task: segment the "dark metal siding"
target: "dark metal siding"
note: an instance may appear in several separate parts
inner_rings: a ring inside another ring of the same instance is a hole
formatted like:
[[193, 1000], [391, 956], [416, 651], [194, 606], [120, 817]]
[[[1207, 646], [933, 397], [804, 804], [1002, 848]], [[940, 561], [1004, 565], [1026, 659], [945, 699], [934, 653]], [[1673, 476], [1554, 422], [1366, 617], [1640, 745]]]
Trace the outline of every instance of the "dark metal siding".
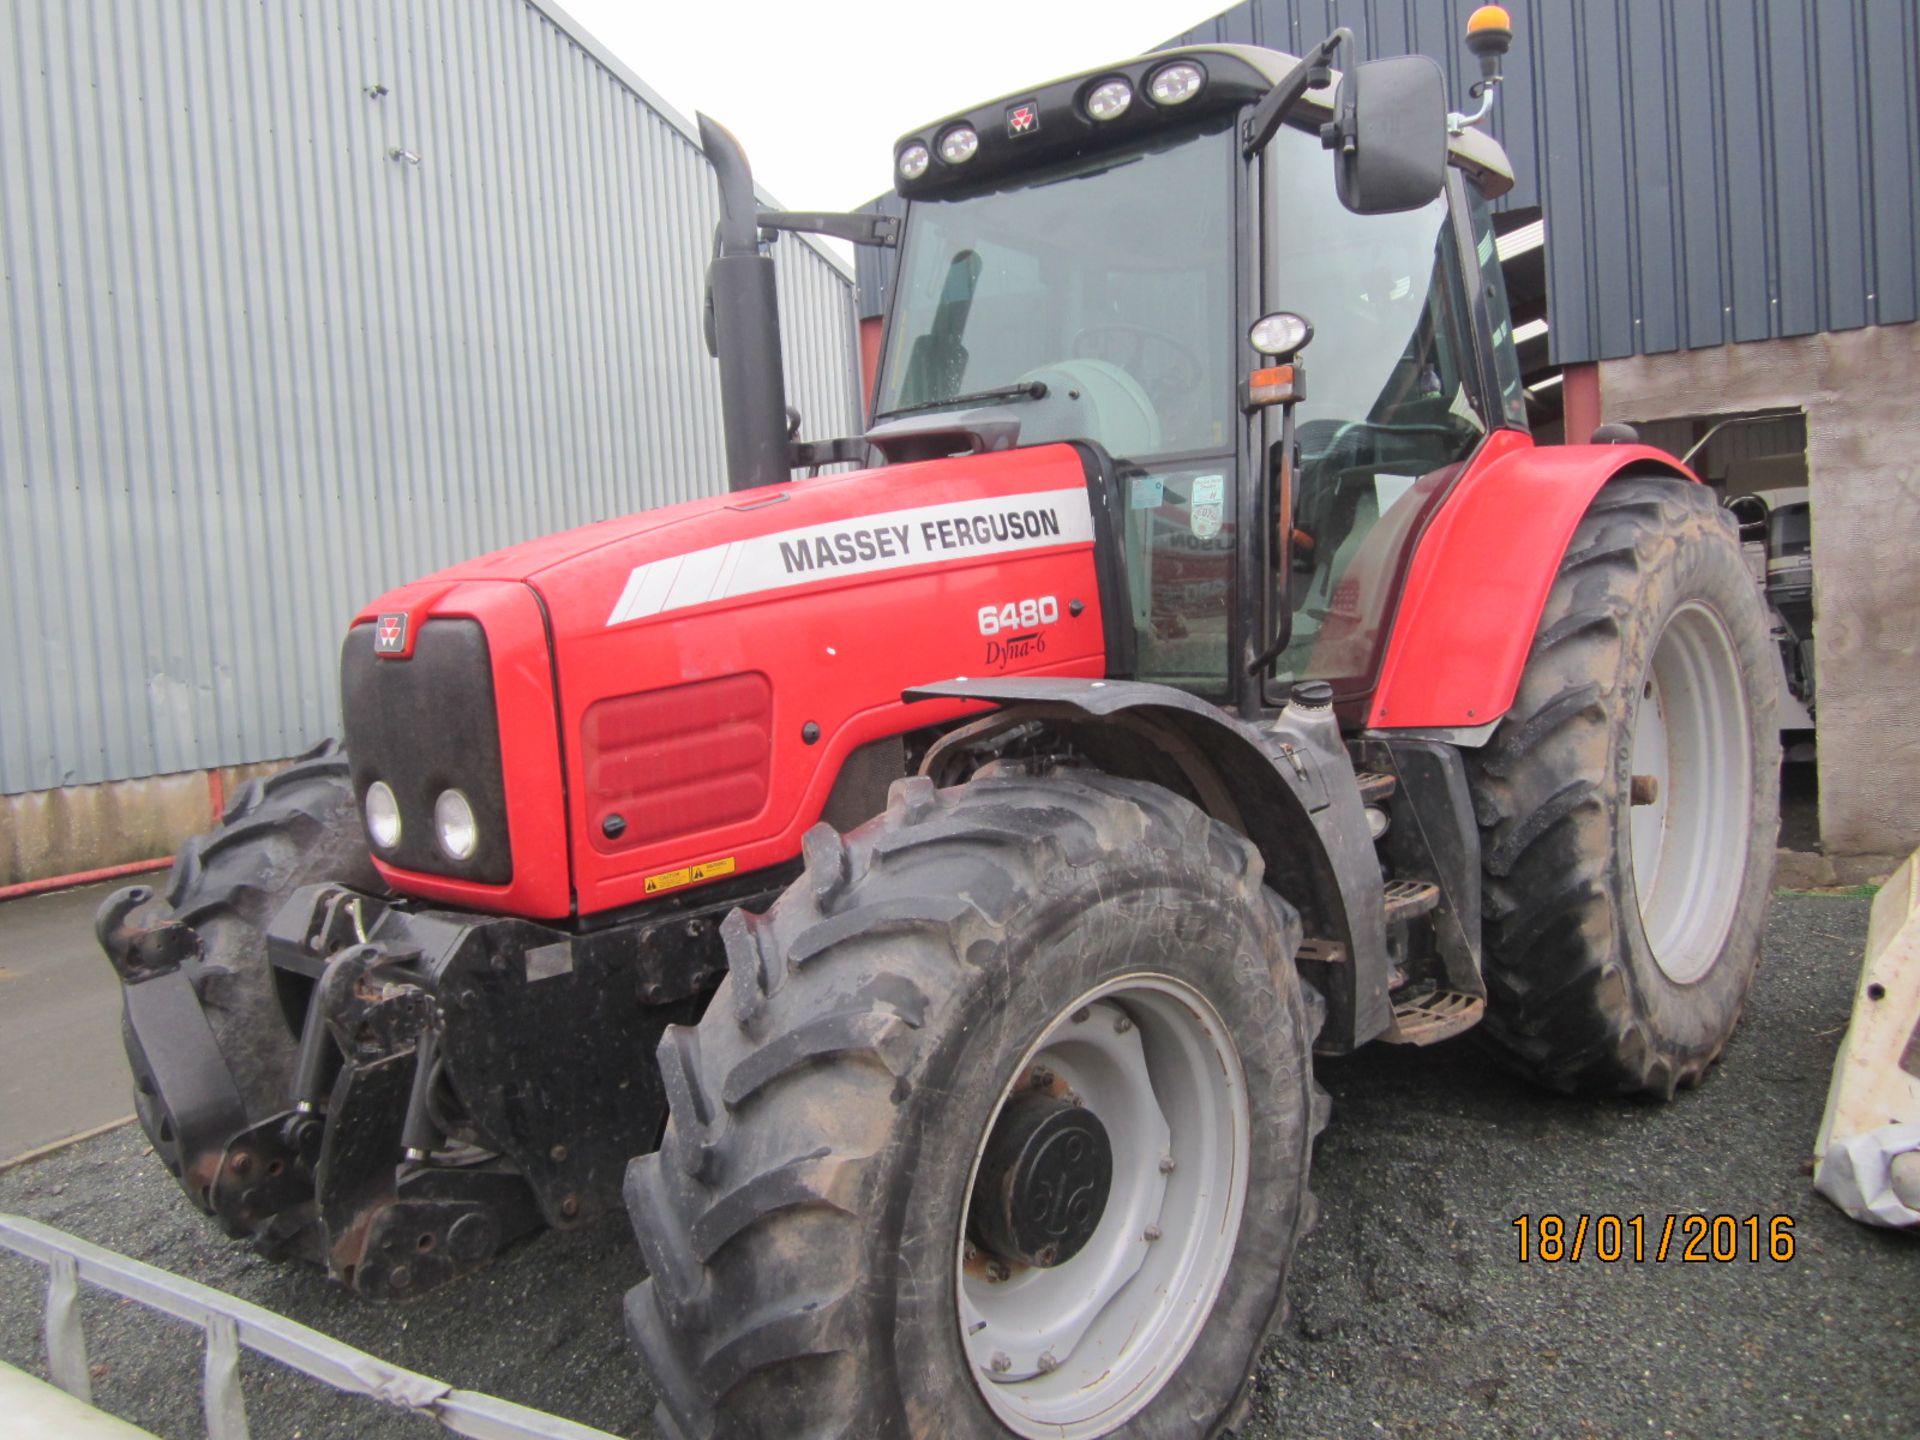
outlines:
[[[1513, 161], [1517, 185], [1503, 207], [1542, 206], [1546, 217], [1550, 339], [1554, 360], [1566, 363], [1920, 319], [1920, 8], [1911, 0], [1511, 0], [1516, 37], [1493, 127]], [[1167, 43], [1251, 42], [1297, 53], [1339, 24], [1353, 28], [1362, 59], [1417, 50], [1441, 62], [1457, 104], [1477, 71], [1460, 42], [1474, 0], [1251, 0]]]
[[[1546, 219], [1551, 354], [1560, 364], [1920, 319], [1920, 6], [1913, 0], [1511, 0], [1517, 38], [1492, 128], [1507, 147], [1517, 182], [1502, 208], [1541, 206]], [[1342, 23], [1354, 29], [1362, 59], [1415, 51], [1438, 59], [1459, 105], [1478, 69], [1459, 41], [1476, 0], [1249, 0], [1166, 44], [1248, 43], [1297, 53]], [[861, 257], [861, 314], [882, 314], [893, 256]]]

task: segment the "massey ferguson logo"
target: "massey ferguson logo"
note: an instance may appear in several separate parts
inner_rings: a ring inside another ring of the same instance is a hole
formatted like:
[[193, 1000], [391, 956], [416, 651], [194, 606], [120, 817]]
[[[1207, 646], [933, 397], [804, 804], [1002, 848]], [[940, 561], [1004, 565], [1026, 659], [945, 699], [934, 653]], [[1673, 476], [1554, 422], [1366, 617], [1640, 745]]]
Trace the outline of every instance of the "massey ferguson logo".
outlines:
[[1038, 128], [1038, 118], [1037, 103], [1031, 101], [1009, 106], [1006, 112], [1009, 137], [1017, 137], [1037, 132]]
[[376, 621], [375, 653], [382, 655], [397, 655], [404, 652], [406, 643], [408, 616], [405, 612], [380, 614]]

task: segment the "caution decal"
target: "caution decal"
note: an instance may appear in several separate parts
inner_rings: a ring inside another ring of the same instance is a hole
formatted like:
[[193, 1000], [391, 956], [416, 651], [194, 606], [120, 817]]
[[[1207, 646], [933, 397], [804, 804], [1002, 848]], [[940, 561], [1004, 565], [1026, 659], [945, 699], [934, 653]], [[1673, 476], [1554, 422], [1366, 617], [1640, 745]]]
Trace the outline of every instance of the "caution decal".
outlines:
[[681, 868], [647, 877], [644, 882], [644, 894], [651, 895], [678, 888], [694, 883], [731, 874], [737, 869], [736, 856]]

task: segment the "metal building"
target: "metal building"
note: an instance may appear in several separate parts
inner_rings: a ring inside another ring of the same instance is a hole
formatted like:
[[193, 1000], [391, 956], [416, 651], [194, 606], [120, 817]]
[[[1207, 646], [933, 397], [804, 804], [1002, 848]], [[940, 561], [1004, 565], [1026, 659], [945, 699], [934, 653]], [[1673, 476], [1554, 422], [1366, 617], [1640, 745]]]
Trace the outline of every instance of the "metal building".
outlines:
[[[1550, 356], [1562, 364], [1920, 320], [1920, 10], [1906, 0], [1511, 0], [1515, 40], [1490, 126], [1511, 159], [1517, 183], [1500, 208], [1546, 212], [1552, 234], [1546, 265]], [[1358, 59], [1423, 52], [1443, 65], [1450, 96], [1463, 97], [1479, 71], [1459, 39], [1478, 1], [1249, 0], [1168, 43], [1253, 43], [1298, 53], [1340, 24], [1353, 29]]]
[[[349, 0], [327, 5], [210, 0], [188, 6], [10, 0], [0, 18], [0, 603], [0, 886], [82, 864], [144, 858], [174, 834], [70, 788], [268, 760], [296, 753], [337, 729], [337, 648], [349, 616], [390, 585], [520, 539], [724, 487], [717, 376], [701, 340], [700, 299], [719, 195], [690, 126], [549, 0]], [[809, 437], [847, 433], [860, 419], [852, 270], [809, 239], [777, 246], [790, 387]]]
[[[1830, 854], [1860, 857], [1866, 874], [1920, 842], [1920, 659], [1911, 643], [1920, 579], [1905, 551], [1920, 527], [1920, 408], [1912, 403], [1920, 346], [1920, 13], [1913, 0], [1508, 0], [1515, 38], [1490, 126], [1507, 148], [1517, 178], [1496, 222], [1538, 440], [1585, 439], [1602, 419], [1631, 421], [1678, 454], [1703, 444], [1695, 466], [1724, 492], [1810, 497], [1820, 842]], [[1477, 0], [1247, 0], [1165, 44], [1254, 43], [1298, 54], [1340, 25], [1356, 37], [1342, 63], [1413, 52], [1439, 61], [1457, 106], [1479, 70], [1460, 42]], [[890, 252], [860, 256], [860, 310], [871, 355], [893, 278]]]

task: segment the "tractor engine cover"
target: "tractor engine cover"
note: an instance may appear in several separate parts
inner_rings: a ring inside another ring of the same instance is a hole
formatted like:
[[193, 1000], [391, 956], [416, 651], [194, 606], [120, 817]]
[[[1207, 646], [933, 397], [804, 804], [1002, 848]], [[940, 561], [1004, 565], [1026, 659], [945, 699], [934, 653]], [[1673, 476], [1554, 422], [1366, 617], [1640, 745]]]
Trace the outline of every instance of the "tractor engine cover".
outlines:
[[[905, 689], [944, 678], [1025, 675], [1101, 678], [1130, 671], [1133, 633], [1122, 560], [1120, 490], [1111, 459], [1093, 445], [1065, 444], [896, 465], [694, 501], [530, 542], [440, 573], [379, 598], [360, 615], [345, 647], [350, 736], [357, 801], [382, 782], [398, 811], [391, 845], [372, 847], [381, 876], [399, 894], [465, 909], [549, 920], [603, 913], [794, 860], [851, 754], [861, 746], [976, 712], [980, 705], [950, 698], [908, 705]], [[436, 830], [435, 803], [454, 787], [468, 799], [480, 836], [466, 857], [447, 851]]]

